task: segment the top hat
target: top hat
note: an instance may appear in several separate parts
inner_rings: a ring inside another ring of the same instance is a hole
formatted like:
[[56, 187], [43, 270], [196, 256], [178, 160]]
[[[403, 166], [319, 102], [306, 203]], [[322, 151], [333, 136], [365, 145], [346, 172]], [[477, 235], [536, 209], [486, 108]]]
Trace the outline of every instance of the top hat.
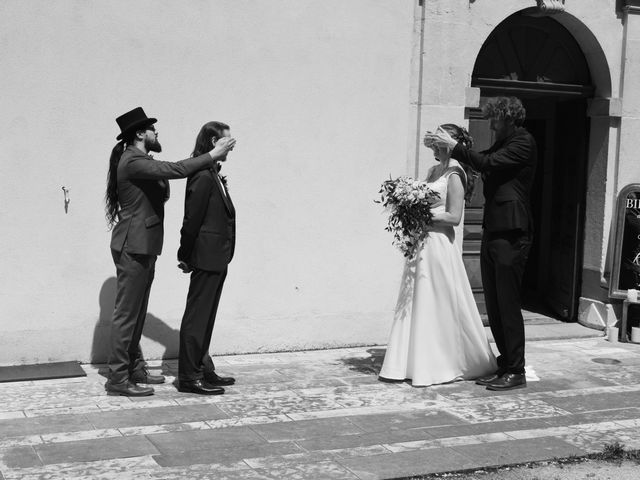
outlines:
[[137, 107], [132, 110], [116, 118], [116, 121], [122, 132], [116, 137], [117, 140], [121, 140], [124, 134], [132, 130], [151, 125], [158, 121], [156, 118], [148, 118], [145, 113], [142, 107]]

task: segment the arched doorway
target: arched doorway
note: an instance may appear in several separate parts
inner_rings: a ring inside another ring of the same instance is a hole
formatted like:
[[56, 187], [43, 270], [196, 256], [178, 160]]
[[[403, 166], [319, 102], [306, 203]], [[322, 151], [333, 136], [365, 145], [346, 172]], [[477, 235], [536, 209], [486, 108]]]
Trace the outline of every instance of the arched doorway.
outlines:
[[[479, 52], [472, 75], [472, 86], [480, 88], [481, 104], [493, 96], [516, 96], [522, 99], [527, 111], [526, 127], [534, 136], [538, 144], [539, 159], [532, 195], [532, 206], [535, 226], [534, 241], [523, 280], [523, 308], [569, 321], [576, 320], [579, 292], [583, 241], [588, 140], [587, 101], [594, 93], [588, 65], [582, 50], [570, 32], [551, 16], [542, 16], [537, 9], [528, 9], [508, 17], [489, 36]], [[467, 207], [465, 226], [465, 258], [470, 278], [480, 309], [484, 311], [483, 299], [479, 268], [479, 249], [483, 199], [480, 184]], [[478, 108], [468, 112], [470, 131], [475, 140], [475, 149], [483, 150], [493, 143], [492, 133]]]

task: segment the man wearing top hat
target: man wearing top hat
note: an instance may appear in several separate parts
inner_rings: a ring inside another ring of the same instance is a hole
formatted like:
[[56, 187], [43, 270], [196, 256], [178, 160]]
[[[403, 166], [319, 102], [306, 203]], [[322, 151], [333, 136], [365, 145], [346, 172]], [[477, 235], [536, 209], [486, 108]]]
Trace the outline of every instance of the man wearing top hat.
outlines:
[[162, 249], [163, 235], [164, 202], [169, 198], [168, 179], [185, 178], [199, 170], [212, 167], [234, 147], [235, 140], [229, 137], [220, 140], [211, 151], [199, 156], [175, 162], [156, 161], [150, 156], [149, 152], [162, 152], [155, 127], [156, 119], [147, 117], [142, 108], [138, 107], [115, 119], [122, 132], [117, 136], [118, 142], [111, 152], [106, 195], [106, 214], [109, 224], [113, 227], [110, 247], [117, 272], [116, 298], [111, 327], [109, 364], [109, 377], [105, 385], [108, 395], [141, 396], [153, 395], [153, 387], [141, 387], [137, 383], [154, 384], [163, 383], [165, 377], [150, 375], [146, 368], [139, 345], [146, 315], [151, 285], [154, 277], [155, 262]]

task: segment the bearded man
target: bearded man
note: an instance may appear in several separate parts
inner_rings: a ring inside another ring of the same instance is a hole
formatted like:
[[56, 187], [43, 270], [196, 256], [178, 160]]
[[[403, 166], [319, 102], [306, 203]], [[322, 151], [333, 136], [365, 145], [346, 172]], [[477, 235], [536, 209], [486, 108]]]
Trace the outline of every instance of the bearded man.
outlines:
[[156, 161], [150, 156], [149, 152], [162, 152], [154, 125], [158, 119], [148, 118], [140, 106], [115, 119], [122, 132], [117, 137], [118, 142], [111, 153], [106, 195], [106, 212], [109, 225], [113, 227], [110, 247], [117, 274], [116, 298], [111, 326], [109, 364], [109, 377], [105, 386], [108, 395], [139, 396], [153, 395], [153, 387], [141, 387], [137, 383], [156, 384], [165, 382], [162, 375], [149, 375], [139, 344], [144, 325], [151, 286], [154, 276], [156, 258], [162, 251], [163, 235], [164, 203], [169, 199], [169, 179], [185, 178], [202, 169], [211, 168], [233, 148], [236, 140], [227, 137], [218, 142], [212, 150], [199, 156], [175, 162]]

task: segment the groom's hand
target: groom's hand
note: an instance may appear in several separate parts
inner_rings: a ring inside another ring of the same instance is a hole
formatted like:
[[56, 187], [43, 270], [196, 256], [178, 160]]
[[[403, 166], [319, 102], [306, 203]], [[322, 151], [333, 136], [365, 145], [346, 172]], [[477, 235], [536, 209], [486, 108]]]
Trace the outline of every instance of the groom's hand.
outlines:
[[423, 143], [425, 147], [430, 148], [435, 144], [437, 140], [437, 136], [434, 133], [427, 131], [424, 136], [423, 139]]
[[182, 271], [182, 272], [186, 274], [192, 272], [193, 268], [183, 261], [180, 261], [178, 265], [178, 269], [179, 267]]
[[458, 144], [457, 140], [453, 139], [447, 131], [439, 127], [438, 128], [432, 138], [433, 138], [435, 144], [440, 147], [447, 148], [450, 152]]

